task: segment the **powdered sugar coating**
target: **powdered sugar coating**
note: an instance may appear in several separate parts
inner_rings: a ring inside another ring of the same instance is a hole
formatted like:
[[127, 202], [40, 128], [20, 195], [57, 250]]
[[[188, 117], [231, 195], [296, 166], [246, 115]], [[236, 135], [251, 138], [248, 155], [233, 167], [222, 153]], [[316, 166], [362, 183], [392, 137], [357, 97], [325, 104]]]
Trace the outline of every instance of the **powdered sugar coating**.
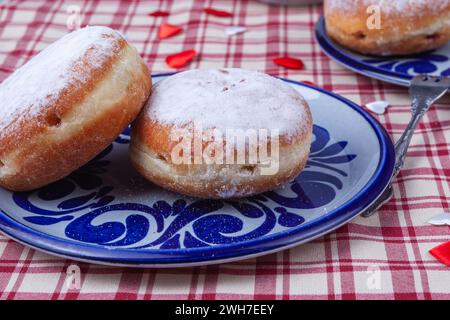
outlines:
[[233, 68], [231, 69], [193, 70], [180, 73], [165, 79], [155, 85], [152, 95], [145, 109], [146, 116], [161, 123], [178, 127], [197, 122], [201, 123], [203, 129], [218, 129], [223, 132], [229, 129], [258, 129], [277, 130], [281, 134], [289, 137], [297, 134], [304, 126], [309, 117], [309, 110], [307, 104], [298, 92], [283, 81], [259, 72]]
[[16, 71], [0, 85], [0, 133], [4, 134], [7, 130], [15, 130], [14, 122], [22, 116], [32, 117], [39, 114], [44, 108], [56, 100], [64, 88], [70, 83], [82, 84], [86, 82], [88, 74], [83, 71], [83, 67], [78, 65], [87, 52], [92, 48], [89, 62], [91, 69], [101, 67], [103, 62], [114, 53], [114, 49], [118, 42], [111, 39], [121, 39], [120, 33], [106, 27], [87, 27], [66, 35], [45, 49]]
[[382, 13], [387, 14], [416, 15], [422, 15], [424, 9], [430, 10], [437, 13], [447, 8], [450, 4], [450, 0], [328, 0], [327, 4], [329, 8], [348, 12], [355, 12], [362, 5], [367, 8], [372, 5], [376, 5], [380, 7]]

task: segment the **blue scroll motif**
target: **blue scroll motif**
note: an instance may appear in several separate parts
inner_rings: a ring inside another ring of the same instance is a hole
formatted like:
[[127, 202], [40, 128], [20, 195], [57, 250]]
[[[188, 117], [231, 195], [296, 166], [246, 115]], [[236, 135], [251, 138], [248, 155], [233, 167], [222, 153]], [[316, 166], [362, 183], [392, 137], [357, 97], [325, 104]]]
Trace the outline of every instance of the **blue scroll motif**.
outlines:
[[392, 71], [408, 75], [433, 74], [437, 73], [443, 76], [450, 76], [450, 68], [443, 68], [440, 64], [447, 64], [450, 59], [446, 56], [433, 53], [427, 53], [419, 55], [412, 58], [375, 58], [365, 59], [362, 61], [388, 71]]
[[[188, 200], [181, 198], [170, 203], [165, 200], [160, 200], [151, 205], [136, 203], [117, 203], [114, 188], [103, 183], [102, 175], [108, 172], [110, 161], [107, 157], [113, 150], [114, 144], [110, 146], [89, 163], [66, 178], [35, 191], [13, 193], [13, 200], [21, 208], [31, 214], [23, 219], [29, 223], [44, 227], [62, 224], [66, 238], [81, 242], [112, 247], [171, 249], [205, 247], [221, 244], [230, 244], [261, 237], [269, 234], [276, 228], [288, 229], [297, 227], [306, 221], [299, 213], [299, 209], [309, 209], [321, 207], [331, 202], [336, 196], [336, 191], [342, 189], [347, 173], [342, 165], [356, 158], [356, 154], [347, 154], [343, 151], [348, 145], [347, 141], [331, 142], [329, 131], [315, 124], [313, 129], [314, 139], [312, 144], [310, 157], [305, 169], [298, 177], [287, 186], [293, 196], [287, 196], [278, 191], [274, 191], [241, 200]], [[125, 131], [114, 143], [129, 144], [129, 131]], [[92, 223], [101, 216], [102, 223]], [[157, 234], [148, 240], [150, 232]], [[120, 215], [114, 216], [119, 211]]]

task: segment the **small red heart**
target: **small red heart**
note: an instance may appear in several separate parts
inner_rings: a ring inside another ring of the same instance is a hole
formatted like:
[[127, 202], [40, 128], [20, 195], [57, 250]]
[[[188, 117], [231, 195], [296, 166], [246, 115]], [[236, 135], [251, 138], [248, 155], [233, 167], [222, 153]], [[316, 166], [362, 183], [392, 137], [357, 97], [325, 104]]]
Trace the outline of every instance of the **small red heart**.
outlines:
[[170, 55], [166, 57], [166, 64], [173, 68], [181, 68], [185, 66], [191, 61], [192, 61], [196, 54], [196, 50], [187, 50], [176, 54]]
[[304, 64], [302, 60], [289, 57], [280, 57], [278, 58], [273, 59], [273, 60], [274, 63], [280, 66], [282, 66], [286, 68], [291, 69], [299, 70], [304, 69]]
[[161, 11], [157, 10], [159, 11], [155, 11], [148, 14], [149, 16], [158, 17], [165, 17], [169, 16], [170, 13], [166, 11]]
[[229, 12], [225, 11], [219, 10], [210, 7], [208, 8], [204, 8], [204, 12], [208, 14], [213, 15], [219, 17], [229, 17], [233, 16], [233, 14]]
[[438, 260], [444, 264], [450, 267], [450, 241], [447, 242], [442, 244], [429, 250], [429, 253], [435, 257]]
[[158, 34], [159, 39], [165, 39], [173, 36], [179, 33], [183, 30], [182, 28], [175, 25], [167, 24], [168, 23], [164, 23], [160, 25], [160, 26]]

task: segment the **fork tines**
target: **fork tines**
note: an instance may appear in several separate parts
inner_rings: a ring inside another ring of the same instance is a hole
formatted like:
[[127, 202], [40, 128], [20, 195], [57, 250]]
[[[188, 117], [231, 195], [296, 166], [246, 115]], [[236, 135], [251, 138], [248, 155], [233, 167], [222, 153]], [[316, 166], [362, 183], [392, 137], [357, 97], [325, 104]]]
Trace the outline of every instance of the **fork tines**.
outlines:
[[422, 75], [415, 76], [411, 82], [412, 85], [430, 85], [434, 87], [449, 86], [450, 86], [450, 77], [440, 76], [436, 76], [424, 74]]

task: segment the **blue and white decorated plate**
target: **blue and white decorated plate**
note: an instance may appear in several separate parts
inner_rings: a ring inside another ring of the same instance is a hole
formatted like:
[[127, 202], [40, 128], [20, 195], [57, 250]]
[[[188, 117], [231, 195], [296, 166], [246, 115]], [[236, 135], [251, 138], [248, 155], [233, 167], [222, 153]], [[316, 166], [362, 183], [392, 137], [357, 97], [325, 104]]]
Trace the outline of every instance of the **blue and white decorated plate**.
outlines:
[[[167, 267], [212, 264], [248, 258], [273, 252], [306, 242], [330, 232], [354, 218], [375, 199], [388, 184], [393, 171], [394, 153], [392, 142], [380, 124], [357, 105], [330, 92], [293, 81], [285, 80], [302, 94], [310, 103], [314, 121], [314, 135], [311, 154], [306, 169], [285, 188], [242, 200], [224, 201], [195, 199], [161, 189], [144, 180], [132, 167], [128, 158], [129, 131], [125, 131], [115, 142], [88, 164], [61, 181], [33, 192], [13, 193], [0, 188], [0, 230], [11, 238], [39, 250], [76, 260], [115, 265]], [[171, 75], [153, 76], [155, 82]]]
[[326, 30], [325, 20], [322, 16], [316, 24], [316, 37], [320, 46], [328, 56], [348, 69], [372, 78], [399, 85], [408, 87], [411, 80], [414, 76], [422, 74], [427, 74], [439, 76], [450, 76], [450, 43], [440, 49], [422, 54], [404, 57], [379, 57], [362, 55], [351, 51], [338, 44], [328, 37]]

